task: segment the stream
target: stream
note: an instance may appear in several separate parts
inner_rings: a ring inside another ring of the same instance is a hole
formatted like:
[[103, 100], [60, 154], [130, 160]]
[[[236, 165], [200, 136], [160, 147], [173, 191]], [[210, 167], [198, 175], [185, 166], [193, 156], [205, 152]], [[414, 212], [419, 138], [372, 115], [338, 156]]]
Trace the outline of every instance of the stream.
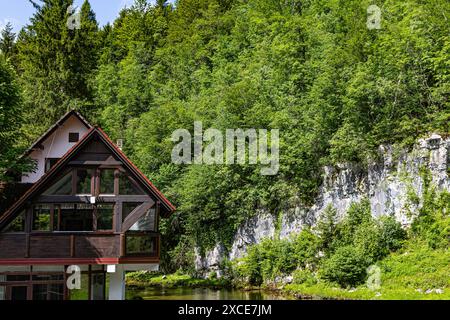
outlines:
[[290, 297], [279, 295], [273, 292], [258, 290], [247, 291], [234, 289], [189, 288], [166, 288], [168, 289], [153, 287], [149, 287], [147, 288], [143, 288], [137, 289], [127, 288], [126, 295], [126, 300], [286, 300]]

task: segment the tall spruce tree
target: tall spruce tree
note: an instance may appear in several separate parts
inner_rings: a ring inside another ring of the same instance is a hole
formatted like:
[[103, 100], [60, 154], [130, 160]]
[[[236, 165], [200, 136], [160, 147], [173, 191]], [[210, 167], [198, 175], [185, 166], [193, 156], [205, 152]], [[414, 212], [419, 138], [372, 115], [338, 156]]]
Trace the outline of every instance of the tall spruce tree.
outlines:
[[26, 161], [18, 157], [23, 150], [18, 146], [21, 137], [20, 128], [22, 121], [22, 100], [19, 86], [16, 79], [15, 71], [11, 65], [4, 57], [0, 56], [0, 181], [4, 181], [9, 179], [7, 172], [15, 171], [19, 172], [25, 169], [30, 168], [30, 164]]
[[[81, 109], [86, 112], [92, 109], [92, 101], [89, 86], [89, 79], [96, 67], [97, 59], [97, 23], [88, 1], [84, 3], [80, 11], [74, 12], [68, 9], [73, 5], [73, 0], [42, 0], [38, 3], [30, 0], [36, 10], [28, 25], [20, 32], [17, 46], [19, 53], [21, 79], [24, 86], [28, 134], [31, 139], [41, 132], [69, 109]], [[81, 25], [69, 28], [68, 19], [79, 13]]]
[[12, 24], [9, 21], [1, 32], [0, 37], [0, 51], [5, 57], [10, 58], [15, 54], [15, 40], [16, 36], [13, 30]]

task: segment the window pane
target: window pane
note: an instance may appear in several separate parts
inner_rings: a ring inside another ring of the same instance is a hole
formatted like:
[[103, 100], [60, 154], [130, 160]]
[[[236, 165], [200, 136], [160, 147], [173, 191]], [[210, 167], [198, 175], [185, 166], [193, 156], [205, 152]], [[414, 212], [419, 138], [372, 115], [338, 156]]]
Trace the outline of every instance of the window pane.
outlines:
[[2, 301], [6, 300], [6, 287], [4, 286], [0, 286], [0, 301]]
[[50, 220], [51, 210], [49, 205], [38, 205], [33, 208], [33, 220], [32, 229], [35, 231], [50, 231]]
[[124, 173], [120, 173], [119, 186], [119, 194], [124, 195], [143, 195], [145, 194], [139, 186], [133, 181]]
[[137, 221], [130, 229], [130, 231], [156, 231], [156, 225], [155, 221], [156, 213], [155, 208], [151, 208], [153, 209], [148, 210], [146, 214]]
[[72, 193], [72, 172], [69, 172], [57, 182], [48, 189], [42, 194], [46, 195], [71, 195]]
[[46, 158], [45, 161], [45, 172], [48, 172], [59, 160], [59, 158]]
[[61, 221], [60, 225], [61, 231], [93, 231], [93, 206], [89, 204], [61, 204]]
[[91, 193], [91, 178], [93, 174], [93, 170], [91, 169], [78, 169], [76, 170], [77, 174], [77, 188], [76, 193], [82, 195], [90, 195]]
[[7, 275], [7, 281], [14, 282], [18, 282], [29, 281], [30, 279], [30, 275]]
[[112, 230], [113, 228], [113, 223], [114, 205], [110, 204], [101, 204], [97, 205], [97, 230]]
[[70, 290], [70, 300], [89, 300], [88, 290], [89, 292], [88, 285], [89, 281], [88, 280], [88, 274], [81, 273], [81, 286], [79, 290], [73, 289], [75, 290]]
[[114, 169], [105, 169], [101, 171], [100, 178], [100, 193], [103, 194], [114, 194]]
[[48, 296], [48, 300], [54, 301], [57, 300], [64, 300], [64, 284], [51, 284], [49, 285]]
[[5, 230], [5, 232], [9, 233], [20, 232], [24, 232], [25, 230], [25, 212], [23, 212], [18, 215]]
[[56, 274], [46, 275], [42, 274], [44, 275], [33, 275], [32, 278], [33, 281], [63, 281], [64, 279], [64, 275], [62, 274]]
[[92, 286], [91, 290], [92, 294], [92, 300], [104, 300], [105, 298], [105, 275], [103, 274], [92, 274]]
[[156, 253], [156, 240], [157, 238], [150, 235], [134, 234], [126, 234], [126, 255], [142, 255], [151, 256]]
[[123, 203], [122, 206], [122, 222], [125, 221], [126, 217], [135, 209], [143, 203], [127, 202], [129, 203]]

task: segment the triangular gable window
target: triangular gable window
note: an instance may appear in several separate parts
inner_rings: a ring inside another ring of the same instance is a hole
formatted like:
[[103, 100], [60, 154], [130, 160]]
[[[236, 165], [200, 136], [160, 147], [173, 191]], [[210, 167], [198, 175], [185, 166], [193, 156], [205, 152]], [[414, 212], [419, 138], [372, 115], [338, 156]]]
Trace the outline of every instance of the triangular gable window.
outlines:
[[25, 211], [23, 211], [8, 225], [4, 231], [4, 232], [9, 233], [14, 233], [25, 232]]
[[46, 195], [71, 195], [72, 193], [72, 171], [71, 171], [65, 175], [55, 183], [42, 194]]
[[143, 195], [145, 194], [143, 190], [138, 186], [136, 182], [129, 177], [124, 173], [123, 172], [120, 174], [119, 185], [119, 194], [124, 195]]

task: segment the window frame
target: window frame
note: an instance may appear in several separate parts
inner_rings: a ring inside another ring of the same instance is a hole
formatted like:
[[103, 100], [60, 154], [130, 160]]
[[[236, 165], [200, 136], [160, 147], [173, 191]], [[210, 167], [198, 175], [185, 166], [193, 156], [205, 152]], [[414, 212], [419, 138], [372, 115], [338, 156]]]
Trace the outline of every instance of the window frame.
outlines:
[[68, 137], [68, 142], [71, 143], [78, 143], [80, 140], [80, 133], [78, 132], [69, 132]]

